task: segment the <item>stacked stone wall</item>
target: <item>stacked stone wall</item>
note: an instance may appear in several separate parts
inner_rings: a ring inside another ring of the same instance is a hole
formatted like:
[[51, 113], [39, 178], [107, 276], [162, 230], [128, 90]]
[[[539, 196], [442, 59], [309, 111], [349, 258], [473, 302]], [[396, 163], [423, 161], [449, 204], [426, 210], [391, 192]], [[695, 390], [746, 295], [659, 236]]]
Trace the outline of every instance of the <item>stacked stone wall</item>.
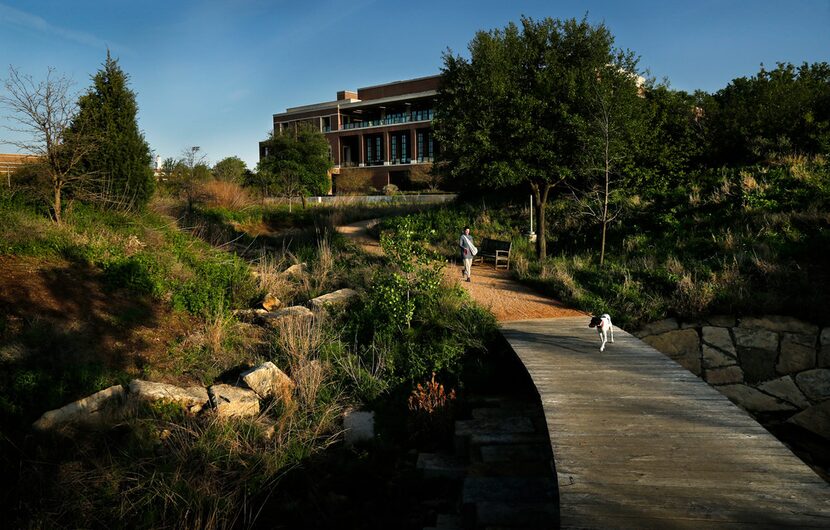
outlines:
[[786, 316], [768, 315], [757, 317], [741, 317], [718, 315], [693, 322], [666, 319], [648, 324], [634, 334], [706, 381], [761, 421], [789, 421], [830, 440], [830, 327], [821, 328], [814, 324]]

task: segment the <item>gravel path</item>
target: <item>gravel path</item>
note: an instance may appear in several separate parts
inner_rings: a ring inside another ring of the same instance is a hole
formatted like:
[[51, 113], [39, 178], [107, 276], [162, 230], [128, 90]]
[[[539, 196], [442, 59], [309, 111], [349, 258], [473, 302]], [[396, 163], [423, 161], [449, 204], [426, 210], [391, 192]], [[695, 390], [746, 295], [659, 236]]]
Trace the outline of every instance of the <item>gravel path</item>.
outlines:
[[[460, 263], [453, 263], [445, 267], [445, 275], [448, 281], [457, 282], [470, 293], [471, 297], [482, 306], [490, 309], [499, 321], [585, 316], [586, 313], [569, 308], [558, 301], [540, 294], [525, 286], [511, 279], [509, 272], [502, 269], [496, 270], [492, 264], [481, 264], [473, 266], [471, 282], [462, 281]], [[357, 243], [368, 253], [375, 255], [383, 254], [377, 240], [368, 235], [367, 229], [377, 223], [379, 220], [369, 220], [339, 227], [336, 229]]]

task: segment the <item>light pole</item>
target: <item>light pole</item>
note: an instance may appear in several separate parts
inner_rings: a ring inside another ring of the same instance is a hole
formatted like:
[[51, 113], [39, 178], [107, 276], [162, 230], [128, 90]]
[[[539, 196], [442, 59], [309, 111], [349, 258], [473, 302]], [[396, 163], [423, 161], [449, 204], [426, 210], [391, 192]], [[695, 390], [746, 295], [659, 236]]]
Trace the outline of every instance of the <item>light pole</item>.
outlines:
[[530, 229], [527, 235], [530, 242], [535, 242], [537, 237], [533, 229], [533, 196], [531, 193], [530, 198]]

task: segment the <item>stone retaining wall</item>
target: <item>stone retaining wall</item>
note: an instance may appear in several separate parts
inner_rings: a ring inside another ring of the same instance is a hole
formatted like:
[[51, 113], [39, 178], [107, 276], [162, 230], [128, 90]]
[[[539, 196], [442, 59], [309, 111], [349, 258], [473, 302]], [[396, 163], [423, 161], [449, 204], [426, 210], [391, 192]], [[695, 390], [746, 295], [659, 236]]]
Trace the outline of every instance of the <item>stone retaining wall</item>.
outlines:
[[672, 318], [648, 324], [633, 334], [674, 360], [712, 385], [734, 402], [761, 420], [773, 419], [790, 421], [830, 440], [830, 327], [820, 328], [816, 325], [786, 316], [741, 317], [718, 315], [695, 322], [683, 322]]

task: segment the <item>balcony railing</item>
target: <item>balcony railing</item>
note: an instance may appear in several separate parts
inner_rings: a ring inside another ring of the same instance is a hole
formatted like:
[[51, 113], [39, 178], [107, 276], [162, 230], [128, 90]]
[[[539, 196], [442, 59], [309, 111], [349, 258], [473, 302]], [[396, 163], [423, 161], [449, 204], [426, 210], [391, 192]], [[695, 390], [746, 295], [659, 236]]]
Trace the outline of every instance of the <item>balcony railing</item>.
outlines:
[[[387, 117], [383, 119], [373, 120], [367, 120], [358, 122], [346, 123], [342, 125], [341, 130], [364, 128], [421, 121], [432, 121], [435, 112], [431, 109], [421, 111], [414, 111], [410, 114], [400, 114]], [[330, 128], [326, 128], [326, 132], [330, 132]]]

